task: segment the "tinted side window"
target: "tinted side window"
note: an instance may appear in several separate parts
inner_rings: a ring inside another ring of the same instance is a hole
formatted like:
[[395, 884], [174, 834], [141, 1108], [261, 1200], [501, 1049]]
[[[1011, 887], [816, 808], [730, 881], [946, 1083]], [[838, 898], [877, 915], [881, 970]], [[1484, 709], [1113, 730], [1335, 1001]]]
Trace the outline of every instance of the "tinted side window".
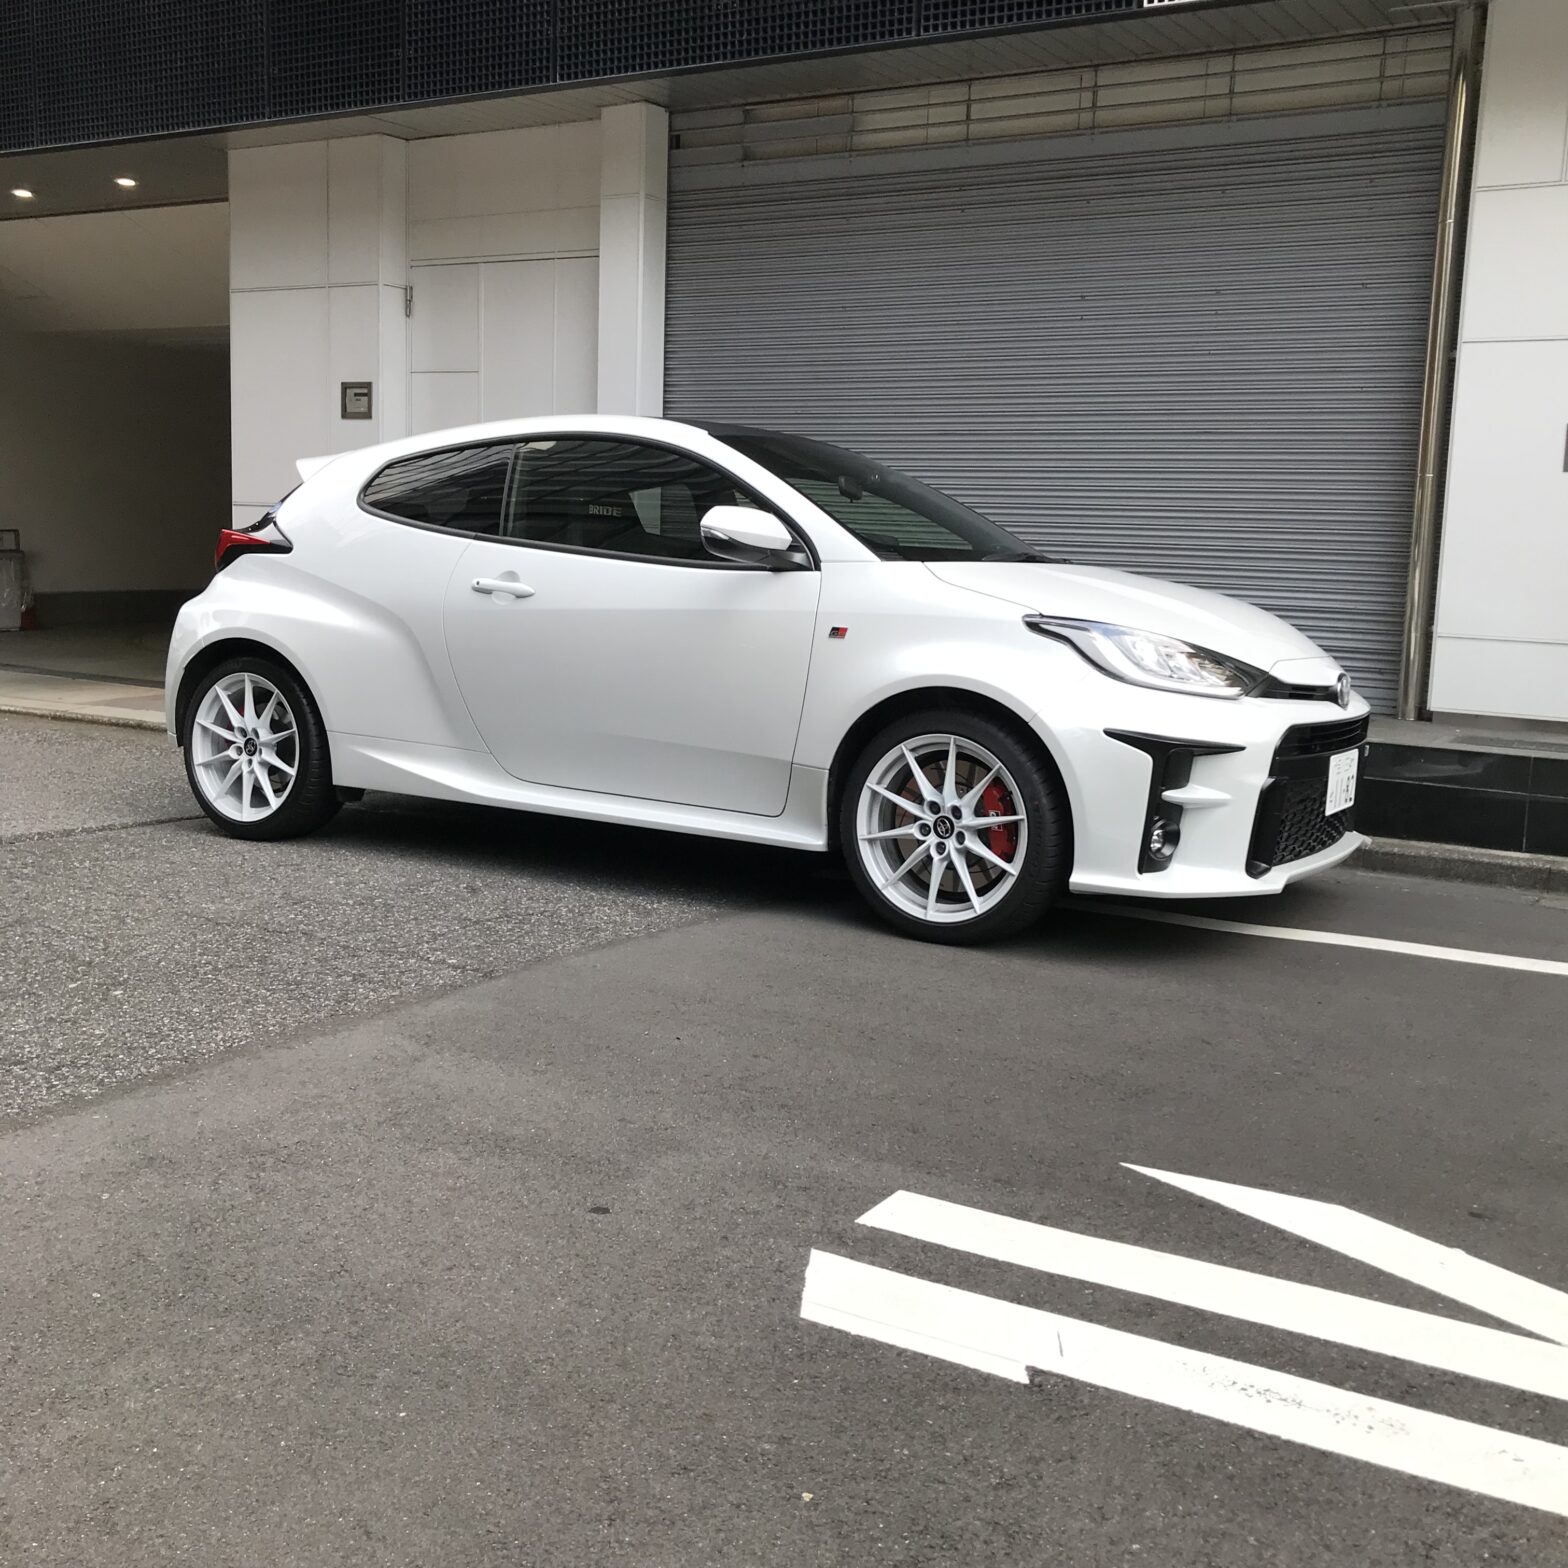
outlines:
[[661, 559], [713, 561], [701, 542], [700, 519], [713, 505], [753, 504], [731, 479], [686, 454], [657, 447], [596, 437], [562, 437], [521, 443], [504, 537]]
[[421, 454], [393, 462], [377, 474], [366, 487], [363, 498], [368, 507], [416, 522], [461, 532], [494, 535], [500, 531], [502, 507], [513, 447], [509, 444], [452, 449]]

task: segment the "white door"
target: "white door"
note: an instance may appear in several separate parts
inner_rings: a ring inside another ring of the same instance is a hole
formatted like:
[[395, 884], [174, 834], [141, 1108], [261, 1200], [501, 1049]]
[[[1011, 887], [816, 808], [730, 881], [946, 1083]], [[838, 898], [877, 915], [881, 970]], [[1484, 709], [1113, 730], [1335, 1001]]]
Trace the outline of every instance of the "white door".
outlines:
[[597, 327], [597, 261], [590, 257], [459, 264], [428, 264], [414, 268], [411, 364], [413, 428], [417, 434], [479, 421], [544, 414], [592, 412], [596, 401]]
[[516, 777], [539, 784], [764, 815], [783, 812], [806, 683], [820, 579], [816, 570], [773, 572], [715, 562], [701, 547], [696, 521], [710, 505], [746, 502], [729, 480], [682, 452], [607, 438], [569, 437], [529, 442], [519, 449], [503, 536], [472, 541], [447, 590], [445, 626], [454, 671], [476, 725], [500, 764]]

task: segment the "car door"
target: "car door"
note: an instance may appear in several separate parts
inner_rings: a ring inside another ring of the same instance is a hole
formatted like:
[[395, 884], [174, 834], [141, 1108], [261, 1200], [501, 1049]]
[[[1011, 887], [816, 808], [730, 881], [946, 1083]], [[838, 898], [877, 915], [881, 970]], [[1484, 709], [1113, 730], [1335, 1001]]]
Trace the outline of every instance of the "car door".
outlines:
[[699, 518], [713, 504], [752, 504], [737, 482], [689, 454], [667, 446], [605, 436], [565, 435], [518, 445], [501, 535], [471, 542], [446, 590], [445, 629], [453, 668], [474, 722], [501, 765], [517, 778], [543, 785], [763, 815], [783, 812], [808, 671], [820, 575], [815, 569], [776, 571], [717, 561], [701, 545]]

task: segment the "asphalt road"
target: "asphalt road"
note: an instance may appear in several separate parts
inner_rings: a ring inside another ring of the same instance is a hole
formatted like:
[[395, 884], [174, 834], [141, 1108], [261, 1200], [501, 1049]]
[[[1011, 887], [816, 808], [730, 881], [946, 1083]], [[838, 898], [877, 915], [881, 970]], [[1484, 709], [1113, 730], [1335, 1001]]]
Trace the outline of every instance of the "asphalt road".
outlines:
[[[1260, 1389], [1275, 1372], [1547, 1445], [1568, 1445], [1568, 1401], [1421, 1363], [1425, 1318], [1397, 1356], [1158, 1299], [1156, 1258], [1134, 1294], [855, 1223], [897, 1190], [1495, 1328], [1511, 1322], [1404, 1277], [1401, 1247], [1378, 1239], [1370, 1262], [1128, 1169], [1125, 1161], [1341, 1206], [1568, 1291], [1568, 976], [1149, 923], [1113, 906], [1062, 910], [1030, 940], [977, 953], [935, 949], [885, 935], [814, 860], [375, 799], [299, 845], [242, 847], [188, 818], [176, 757], [155, 735], [0, 718], [0, 938], [0, 1564], [132, 1565], [861, 1565], [1552, 1565], [1568, 1561], [1568, 1505], [1514, 1503], [1178, 1408], [1157, 1378], [1124, 1393], [1043, 1371], [1024, 1383], [801, 1317], [812, 1250], [1248, 1365]], [[1346, 872], [1262, 905], [1206, 907], [1216, 917], [1557, 960], [1568, 958], [1568, 900]], [[1427, 1452], [1416, 1417], [1397, 1451], [1418, 1467]]]

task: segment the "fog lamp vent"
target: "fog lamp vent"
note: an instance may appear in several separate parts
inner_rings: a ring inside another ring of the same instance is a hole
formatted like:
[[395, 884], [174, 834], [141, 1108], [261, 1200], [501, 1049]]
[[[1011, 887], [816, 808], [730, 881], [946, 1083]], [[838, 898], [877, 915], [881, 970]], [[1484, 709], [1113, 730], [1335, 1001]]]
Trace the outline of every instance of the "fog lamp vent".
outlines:
[[1165, 871], [1171, 864], [1180, 840], [1181, 806], [1163, 800], [1165, 792], [1186, 787], [1190, 781], [1194, 758], [1240, 752], [1242, 746], [1151, 735], [1131, 731], [1106, 730], [1108, 737], [1143, 753], [1150, 758], [1150, 775], [1138, 869], [1141, 874]]
[[1146, 847], [1148, 856], [1157, 860], [1167, 860], [1174, 854], [1179, 838], [1179, 828], [1175, 823], [1157, 815], [1151, 823]]

